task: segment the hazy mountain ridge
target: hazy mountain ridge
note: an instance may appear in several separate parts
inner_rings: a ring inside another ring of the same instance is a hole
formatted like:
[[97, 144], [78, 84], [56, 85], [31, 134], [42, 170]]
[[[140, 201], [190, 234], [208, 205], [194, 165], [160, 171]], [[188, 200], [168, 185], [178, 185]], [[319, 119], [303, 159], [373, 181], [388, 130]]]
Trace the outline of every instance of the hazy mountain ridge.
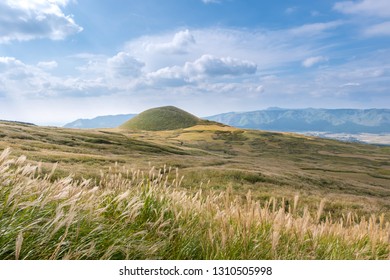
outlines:
[[89, 128], [113, 128], [118, 126], [132, 118], [136, 116], [136, 114], [121, 114], [119, 115], [113, 115], [99, 116], [92, 119], [78, 119], [70, 123], [64, 125], [63, 127], [68, 128], [78, 128], [82, 129]]
[[271, 108], [266, 110], [253, 111], [249, 112], [232, 112], [206, 117], [206, 119], [223, 123], [229, 125], [242, 128], [296, 132], [307, 131], [315, 131], [341, 133], [390, 133], [390, 109], [315, 109], [311, 108], [305, 109], [291, 109]]
[[[247, 112], [232, 112], [215, 115], [203, 118], [235, 127], [266, 130], [297, 132], [314, 131], [336, 133], [390, 133], [390, 109], [315, 109], [311, 108], [305, 109], [294, 109], [268, 108], [270, 109]], [[115, 115], [101, 116], [91, 119], [79, 119], [63, 126], [69, 128], [110, 128], [117, 127], [136, 116], [136, 114], [128, 114], [126, 115]]]

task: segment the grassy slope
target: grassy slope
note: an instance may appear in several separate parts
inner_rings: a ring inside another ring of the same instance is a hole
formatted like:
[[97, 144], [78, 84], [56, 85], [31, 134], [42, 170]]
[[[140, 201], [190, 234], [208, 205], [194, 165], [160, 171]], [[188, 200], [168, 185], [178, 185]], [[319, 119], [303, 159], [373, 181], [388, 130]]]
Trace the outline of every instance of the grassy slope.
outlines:
[[369, 214], [375, 212], [383, 212], [390, 216], [389, 186], [390, 176], [390, 148], [368, 145], [346, 143], [330, 140], [287, 134], [235, 129], [224, 126], [214, 126], [201, 125], [180, 130], [164, 131], [96, 130], [78, 130], [22, 125], [11, 123], [0, 123], [0, 150], [11, 146], [15, 155], [26, 155], [30, 160], [42, 162], [43, 168], [50, 171], [53, 163], [60, 162], [54, 177], [73, 173], [77, 178], [86, 177], [98, 178], [101, 170], [106, 171], [115, 163], [131, 168], [149, 169], [151, 165], [161, 168], [166, 164], [180, 169], [185, 178], [182, 185], [187, 188], [198, 188], [201, 183], [211, 189], [222, 190], [230, 186], [236, 194], [242, 195], [251, 190], [255, 198], [263, 200], [275, 197], [291, 199], [298, 193], [305, 203], [317, 204], [323, 197], [328, 199], [325, 209], [337, 216], [352, 210], [361, 214]]
[[273, 199], [261, 204], [254, 199], [249, 191], [244, 198], [231, 195], [231, 190], [224, 192], [208, 192], [206, 196], [200, 190], [193, 194], [180, 190], [180, 177], [165, 170], [150, 170], [148, 174], [137, 171], [122, 172], [116, 168], [102, 174], [99, 181], [83, 180], [78, 181], [71, 177], [64, 177], [53, 181], [52, 174], [43, 175], [39, 167], [26, 163], [26, 157], [12, 158], [7, 150], [0, 155], [0, 259], [390, 259], [390, 244], [388, 240], [390, 225], [383, 216], [366, 219], [351, 215], [335, 220], [323, 213], [323, 201], [312, 215], [307, 208], [300, 207], [297, 195], [291, 205], [284, 200], [279, 204]]
[[324, 209], [338, 216], [351, 210], [363, 214], [383, 212], [390, 217], [390, 164], [390, 147], [346, 143], [330, 140], [287, 134], [242, 130], [221, 126], [208, 126], [202, 125], [180, 130], [154, 132], [119, 130], [78, 130], [22, 125], [11, 123], [0, 123], [0, 150], [11, 146], [14, 155], [26, 155], [30, 160], [43, 162], [43, 169], [51, 170], [52, 163], [60, 162], [54, 177], [73, 173], [78, 178], [99, 178], [100, 170], [105, 171], [116, 162], [129, 168], [149, 169], [151, 165], [161, 168], [166, 164], [180, 169], [185, 178], [182, 185], [190, 190], [208, 182], [207, 188], [221, 190], [231, 186], [236, 194], [243, 195], [250, 189], [256, 199], [268, 199], [273, 196], [291, 198], [300, 193], [303, 202], [317, 204], [324, 196], [328, 201]]
[[121, 125], [120, 127], [124, 129], [137, 130], [157, 131], [168, 130], [190, 127], [200, 123], [201, 120], [195, 116], [188, 113], [178, 108], [171, 106], [165, 106], [167, 107], [162, 107], [150, 109], [143, 112]]
[[[388, 258], [389, 248], [386, 242], [389, 232], [390, 210], [390, 147], [354, 144], [284, 133], [243, 130], [225, 126], [200, 124], [189, 128], [169, 131], [83, 130], [42, 127], [0, 121], [0, 149], [11, 147], [14, 158], [26, 154], [28, 165], [23, 158], [16, 162], [4, 157], [2, 164], [0, 198], [2, 232], [0, 258], [79, 258], [262, 258], [347, 258]], [[170, 179], [171, 188], [165, 191], [164, 164], [178, 168], [185, 179], [178, 185], [179, 177]], [[88, 192], [78, 198], [77, 189], [92, 189], [95, 184], [101, 187], [96, 197]], [[203, 228], [211, 228], [211, 232], [193, 231], [200, 222]], [[50, 173], [55, 162], [60, 163], [48, 178], [42, 175]], [[301, 207], [295, 209], [295, 197], [298, 193]], [[371, 214], [384, 214], [381, 219], [371, 218]], [[180, 239], [170, 233], [181, 231]], [[43, 205], [41, 193], [48, 197]], [[135, 170], [139, 168], [145, 172], [145, 176]], [[321, 201], [326, 202], [321, 204], [319, 214], [316, 210]], [[14, 243], [21, 244], [20, 253]], [[156, 166], [156, 170], [149, 173], [151, 166]], [[43, 247], [35, 246], [38, 239]], [[218, 194], [229, 189], [229, 194]], [[146, 183], [151, 177], [154, 184]], [[265, 221], [256, 216], [268, 217]], [[135, 191], [127, 192], [129, 186]], [[276, 197], [278, 202], [273, 202], [272, 197]], [[38, 163], [38, 168], [30, 167]]]

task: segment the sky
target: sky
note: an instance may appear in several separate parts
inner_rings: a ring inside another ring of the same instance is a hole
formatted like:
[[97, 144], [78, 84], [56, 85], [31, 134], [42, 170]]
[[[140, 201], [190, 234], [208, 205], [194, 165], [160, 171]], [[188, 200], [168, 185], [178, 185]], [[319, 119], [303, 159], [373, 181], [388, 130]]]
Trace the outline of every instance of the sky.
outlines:
[[0, 119], [24, 121], [42, 125], [62, 125], [80, 118], [92, 118], [96, 116], [135, 113], [154, 107], [170, 105], [179, 107], [201, 117], [232, 111], [239, 112], [265, 109], [269, 107], [294, 108], [390, 108], [390, 0], [384, 0], [282, 0], [131, 0], [2, 0], [0, 4]]

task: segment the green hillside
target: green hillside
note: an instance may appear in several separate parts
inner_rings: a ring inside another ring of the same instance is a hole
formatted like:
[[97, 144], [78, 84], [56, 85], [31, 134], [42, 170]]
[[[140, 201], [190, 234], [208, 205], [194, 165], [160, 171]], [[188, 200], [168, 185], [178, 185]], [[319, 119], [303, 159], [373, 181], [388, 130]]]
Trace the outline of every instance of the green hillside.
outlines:
[[201, 120], [197, 117], [185, 111], [180, 109], [173, 106], [166, 106], [164, 107], [152, 108], [141, 113], [137, 116], [129, 120], [120, 126], [120, 128], [134, 130], [158, 131], [167, 130], [171, 130], [183, 128], [187, 128], [201, 123]]

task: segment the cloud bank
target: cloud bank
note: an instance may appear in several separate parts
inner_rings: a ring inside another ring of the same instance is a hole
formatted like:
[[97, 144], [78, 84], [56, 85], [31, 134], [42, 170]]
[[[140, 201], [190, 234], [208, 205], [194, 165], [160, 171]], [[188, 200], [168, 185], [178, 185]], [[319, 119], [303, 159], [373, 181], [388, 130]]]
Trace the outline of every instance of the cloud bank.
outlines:
[[109, 69], [109, 70], [114, 77], [122, 77], [126, 78], [137, 77], [141, 75], [141, 71], [145, 64], [141, 62], [136, 59], [129, 54], [125, 52], [119, 52], [118, 54], [112, 57], [107, 60], [107, 65]]
[[346, 1], [338, 2], [334, 4], [334, 9], [340, 12], [347, 14], [358, 15], [363, 16], [386, 17], [390, 17], [390, 1], [386, 0], [361, 0], [359, 1]]
[[40, 38], [48, 38], [54, 40], [60, 40], [64, 39], [68, 36], [82, 31], [82, 27], [76, 24], [73, 18], [69, 15], [65, 15], [61, 9], [63, 7], [67, 5], [69, 1], [65, 0], [31, 0], [27, 1], [21, 0], [5, 0], [0, 3], [0, 43], [7, 43], [11, 41], [25, 41]]
[[355, 24], [360, 25], [361, 34], [365, 37], [369, 37], [390, 36], [390, 1], [386, 0], [361, 0], [359, 1], [346, 1], [338, 2], [334, 4], [333, 9], [339, 12], [344, 14], [349, 15], [355, 20]]
[[238, 76], [246, 74], [253, 74], [256, 72], [257, 66], [255, 63], [248, 61], [241, 60], [229, 57], [224, 57], [220, 58], [212, 55], [204, 55], [193, 62], [187, 62], [184, 67], [184, 71], [190, 76], [207, 76], [211, 77], [216, 76], [222, 76], [226, 75], [231, 76]]
[[194, 37], [190, 32], [188, 29], [186, 30], [177, 32], [174, 36], [172, 40], [173, 41], [162, 43], [150, 43], [146, 45], [146, 50], [150, 52], [158, 52], [168, 54], [184, 54], [188, 52], [188, 48], [192, 45], [196, 43]]

